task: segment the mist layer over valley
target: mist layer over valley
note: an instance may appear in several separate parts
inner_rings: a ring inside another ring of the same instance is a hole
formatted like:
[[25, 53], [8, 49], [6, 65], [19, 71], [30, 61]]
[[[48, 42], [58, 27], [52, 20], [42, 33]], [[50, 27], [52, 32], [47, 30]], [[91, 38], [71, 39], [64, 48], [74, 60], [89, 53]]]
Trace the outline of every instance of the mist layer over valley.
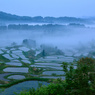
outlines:
[[80, 47], [83, 46], [81, 47], [85, 47], [87, 48], [93, 44], [94, 46], [95, 39], [94, 34], [95, 36], [95, 28], [83, 27], [76, 27], [72, 26], [74, 27], [68, 25], [66, 26], [61, 26], [60, 30], [57, 24], [56, 26], [54, 25], [49, 25], [51, 26], [46, 25], [46, 26], [47, 27], [42, 29], [42, 26], [39, 26], [39, 29], [36, 28], [32, 30], [31, 28], [31, 30], [21, 29], [23, 30], [19, 29], [14, 29], [0, 30], [0, 47], [12, 45], [10, 44], [14, 42], [18, 44], [18, 45], [22, 44], [23, 40], [26, 39], [31, 39], [36, 41], [38, 47], [39, 46], [42, 44], [53, 46], [57, 47], [61, 49], [65, 49], [69, 48], [68, 49]]
[[84, 47], [88, 47], [90, 43], [91, 44], [94, 43], [94, 33], [95, 29], [94, 27], [95, 23], [94, 22], [94, 18], [84, 18], [66, 17], [57, 17], [59, 18], [51, 17], [44, 17], [44, 18], [40, 16], [32, 17], [24, 16], [20, 17], [22, 16], [13, 15], [2, 12], [0, 12], [1, 17], [0, 18], [1, 22], [0, 23], [0, 47], [7, 46], [7, 45], [11, 45], [11, 43], [16, 42], [18, 44], [22, 44], [23, 40], [26, 39], [31, 39], [36, 41], [38, 47], [39, 46], [42, 44], [48, 45], [52, 46], [57, 47], [63, 50], [64, 49], [71, 48]]

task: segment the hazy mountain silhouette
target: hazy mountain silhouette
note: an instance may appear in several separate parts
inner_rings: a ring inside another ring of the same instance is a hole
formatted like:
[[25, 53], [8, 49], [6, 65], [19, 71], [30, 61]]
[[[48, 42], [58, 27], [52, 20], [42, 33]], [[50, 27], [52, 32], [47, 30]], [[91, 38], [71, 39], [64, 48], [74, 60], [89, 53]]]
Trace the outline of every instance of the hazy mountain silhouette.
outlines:
[[71, 22], [84, 23], [88, 22], [88, 19], [79, 18], [73, 17], [44, 17], [44, 18], [40, 16], [31, 17], [27, 16], [21, 16], [15, 15], [8, 13], [2, 12], [1, 10], [0, 15], [0, 20], [3, 21], [17, 21], [30, 22], [39, 22], [43, 23], [41, 22], [48, 23], [60, 23]]

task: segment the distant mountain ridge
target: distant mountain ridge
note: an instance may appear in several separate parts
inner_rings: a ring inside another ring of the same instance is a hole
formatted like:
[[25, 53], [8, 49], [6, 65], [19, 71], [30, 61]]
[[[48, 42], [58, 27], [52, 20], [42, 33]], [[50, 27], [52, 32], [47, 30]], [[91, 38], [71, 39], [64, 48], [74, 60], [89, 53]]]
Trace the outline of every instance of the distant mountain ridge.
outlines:
[[44, 18], [40, 16], [31, 17], [27, 16], [22, 16], [14, 15], [0, 11], [0, 21], [17, 21], [30, 22], [34, 22], [47, 23], [61, 23], [65, 22], [63, 23], [68, 22], [75, 22], [80, 23], [87, 22], [87, 19], [78, 18], [74, 17], [44, 17]]

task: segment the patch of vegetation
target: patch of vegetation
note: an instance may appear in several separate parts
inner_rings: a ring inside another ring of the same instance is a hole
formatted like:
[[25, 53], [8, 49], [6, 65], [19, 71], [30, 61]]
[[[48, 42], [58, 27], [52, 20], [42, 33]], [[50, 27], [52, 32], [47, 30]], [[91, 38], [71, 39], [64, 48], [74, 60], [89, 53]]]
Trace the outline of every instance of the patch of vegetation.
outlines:
[[30, 67], [30, 64], [26, 63], [21, 61], [22, 65], [22, 67]]
[[0, 49], [3, 51], [3, 54], [7, 54], [7, 51], [5, 50]]
[[12, 51], [9, 51], [9, 54], [12, 54]]
[[13, 48], [16, 48], [14, 49], [19, 50], [19, 47], [22, 47], [22, 45], [13, 45], [12, 49]]
[[28, 60], [31, 61], [33, 63], [34, 63], [35, 57], [35, 51], [31, 49], [32, 50], [30, 50], [26, 52], [22, 51], [24, 52], [22, 52], [25, 57], [30, 59]]
[[22, 59], [20, 56], [17, 60], [21, 61]]
[[36, 74], [37, 74], [37, 75], [42, 73], [43, 71], [43, 69], [41, 68], [33, 67], [29, 67], [29, 73]]
[[9, 56], [13, 58], [13, 57], [9, 52]]
[[0, 84], [4, 85], [2, 84], [8, 84], [10, 82], [6, 81], [0, 80]]
[[12, 47], [8, 47], [8, 46], [5, 48], [9, 50], [12, 49]]
[[0, 54], [0, 61], [5, 62], [9, 62], [11, 61]]
[[36, 58], [37, 59], [41, 57], [46, 58], [44, 57], [49, 55], [48, 54], [45, 50], [41, 50], [43, 51], [37, 55]]
[[[59, 49], [56, 47], [48, 46], [44, 44], [43, 44], [39, 47], [41, 47], [41, 49], [45, 51], [46, 55], [64, 55], [63, 51]], [[43, 52], [43, 51], [42, 50], [42, 52]]]
[[52, 73], [52, 76], [57, 76], [56, 73]]
[[0, 63], [0, 73], [3, 73], [3, 69], [4, 69], [9, 66], [5, 65], [7, 64], [2, 63]]

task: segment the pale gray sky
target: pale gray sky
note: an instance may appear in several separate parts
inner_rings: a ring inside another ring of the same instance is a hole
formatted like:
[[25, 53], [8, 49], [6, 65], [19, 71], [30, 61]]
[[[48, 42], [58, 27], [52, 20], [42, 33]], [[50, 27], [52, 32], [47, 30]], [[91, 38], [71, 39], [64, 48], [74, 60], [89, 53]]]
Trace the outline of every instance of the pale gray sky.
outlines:
[[95, 0], [0, 0], [0, 11], [4, 11], [5, 12], [14, 14], [22, 16], [24, 15], [29, 16], [52, 16], [56, 17], [63, 16], [72, 16], [76, 17], [91, 16], [95, 16]]

